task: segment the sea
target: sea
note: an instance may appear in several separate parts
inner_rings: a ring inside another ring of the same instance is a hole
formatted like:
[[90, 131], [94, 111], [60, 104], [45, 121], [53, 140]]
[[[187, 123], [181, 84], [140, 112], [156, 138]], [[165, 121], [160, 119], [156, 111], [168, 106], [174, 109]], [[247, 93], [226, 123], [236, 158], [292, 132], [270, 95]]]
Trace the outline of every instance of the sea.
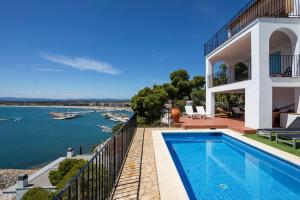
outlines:
[[[49, 114], [49, 112], [65, 112], [94, 111], [91, 109], [71, 108], [51, 107], [8, 107], [0, 106], [0, 119], [7, 119], [5, 120], [0, 120], [0, 169], [26, 169], [39, 168], [61, 156], [65, 156], [68, 148], [70, 147], [74, 149], [75, 153], [78, 154], [80, 146], [82, 147], [82, 153], [91, 153], [93, 146], [101, 143], [110, 138], [112, 134], [104, 132], [96, 125], [103, 125], [111, 128], [117, 123], [105, 118], [104, 117], [101, 112], [94, 112], [86, 113], [77, 118], [68, 120], [54, 120]], [[130, 115], [132, 113], [125, 111], [115, 111], [117, 112]]]

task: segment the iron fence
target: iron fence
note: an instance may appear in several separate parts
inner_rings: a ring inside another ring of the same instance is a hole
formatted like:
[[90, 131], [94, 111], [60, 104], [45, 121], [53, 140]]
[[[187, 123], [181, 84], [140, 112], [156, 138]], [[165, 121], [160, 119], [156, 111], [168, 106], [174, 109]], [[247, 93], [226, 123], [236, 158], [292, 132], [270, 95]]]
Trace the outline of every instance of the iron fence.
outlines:
[[260, 17], [300, 17], [300, 0], [252, 0], [244, 7], [226, 24], [214, 35], [208, 40], [204, 46], [204, 52], [205, 56], [207, 55], [224, 43], [233, 36], [239, 32], [256, 19]]
[[269, 60], [270, 77], [299, 77], [300, 75], [300, 56], [298, 55], [270, 55]]
[[63, 190], [59, 191], [53, 199], [56, 200], [61, 200], [65, 199], [70, 200], [96, 200], [109, 199], [116, 184], [131, 142], [137, 127], [136, 115], [134, 115], [124, 124], [122, 128], [107, 141], [95, 154], [88, 162], [84, 167], [80, 169], [78, 173], [69, 181]]
[[252, 79], [251, 78], [251, 57], [250, 59], [240, 62], [232, 66], [228, 67], [224, 65], [223, 66], [220, 70], [212, 74], [208, 75], [208, 88], [213, 87], [243, 81]]

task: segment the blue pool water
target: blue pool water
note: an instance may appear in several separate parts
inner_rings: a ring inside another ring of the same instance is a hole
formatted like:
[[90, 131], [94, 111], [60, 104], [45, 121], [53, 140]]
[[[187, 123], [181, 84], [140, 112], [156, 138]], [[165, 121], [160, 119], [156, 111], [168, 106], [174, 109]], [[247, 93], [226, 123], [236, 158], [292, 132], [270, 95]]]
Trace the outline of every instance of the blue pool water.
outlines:
[[294, 165], [232, 138], [221, 133], [213, 134], [206, 133], [202, 134], [195, 133], [173, 134], [164, 133], [163, 136], [188, 194], [191, 199], [232, 199], [236, 200], [241, 199], [245, 200], [250, 199], [275, 200], [279, 199], [300, 200], [300, 167]]
[[[115, 123], [106, 119], [98, 112], [89, 113], [75, 119], [69, 120], [54, 120], [49, 116], [49, 112], [87, 111], [83, 109], [77, 109], [46, 107], [0, 107], [0, 119], [9, 119], [6, 121], [0, 121], [0, 168], [31, 168], [38, 167], [60, 156], [64, 156], [68, 147], [73, 147], [78, 154], [80, 144], [83, 148], [83, 153], [90, 152], [92, 146], [100, 143], [109, 138], [112, 134], [103, 132], [96, 126], [97, 124], [113, 127]], [[14, 121], [20, 117], [21, 121]]]

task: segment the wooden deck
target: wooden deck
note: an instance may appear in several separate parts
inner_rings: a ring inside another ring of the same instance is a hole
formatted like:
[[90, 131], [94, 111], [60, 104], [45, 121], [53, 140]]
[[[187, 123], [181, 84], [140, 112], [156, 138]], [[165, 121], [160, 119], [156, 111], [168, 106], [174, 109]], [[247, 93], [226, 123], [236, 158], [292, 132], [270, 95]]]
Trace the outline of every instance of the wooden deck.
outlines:
[[245, 127], [245, 122], [240, 119], [221, 118], [203, 119], [193, 119], [185, 117], [181, 117], [180, 120], [180, 124], [177, 124], [177, 126], [179, 126], [185, 129], [193, 129], [198, 128], [202, 129], [213, 128], [228, 128], [239, 132], [246, 133], [256, 133], [256, 130], [251, 128]]

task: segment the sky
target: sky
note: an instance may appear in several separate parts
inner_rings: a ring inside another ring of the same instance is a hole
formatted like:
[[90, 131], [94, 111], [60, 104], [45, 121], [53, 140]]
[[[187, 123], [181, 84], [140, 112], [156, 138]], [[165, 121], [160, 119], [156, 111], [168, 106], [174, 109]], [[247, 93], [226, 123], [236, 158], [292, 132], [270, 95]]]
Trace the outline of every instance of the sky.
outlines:
[[0, 0], [0, 97], [60, 98], [130, 98], [144, 87], [169, 81], [169, 75], [172, 71], [182, 68], [187, 70], [191, 77], [198, 75], [204, 75], [205, 63], [203, 48], [204, 43], [246, 4], [249, 0], [107, 0], [25, 0]]

